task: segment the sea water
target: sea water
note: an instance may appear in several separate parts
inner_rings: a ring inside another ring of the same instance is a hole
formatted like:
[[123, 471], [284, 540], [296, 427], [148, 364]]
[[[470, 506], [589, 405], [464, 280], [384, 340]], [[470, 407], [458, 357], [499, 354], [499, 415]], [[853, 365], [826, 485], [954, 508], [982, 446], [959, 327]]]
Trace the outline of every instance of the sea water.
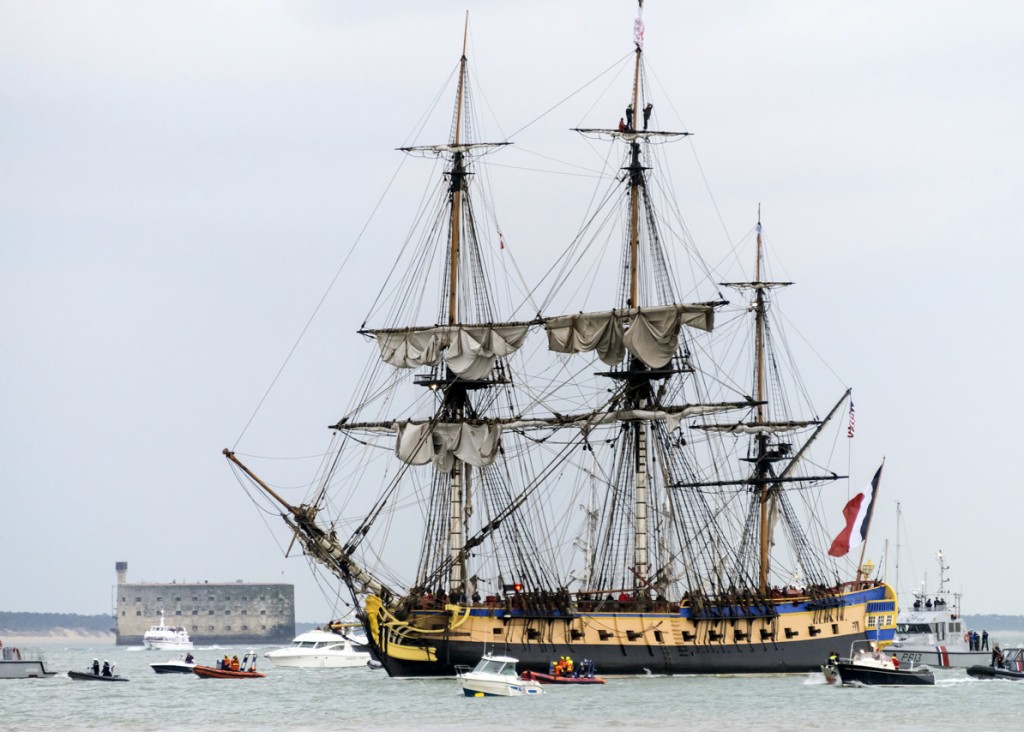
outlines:
[[[501, 729], [537, 732], [576, 730], [798, 731], [937, 730], [1007, 731], [1024, 728], [1024, 682], [972, 680], [963, 670], [936, 670], [936, 686], [916, 688], [859, 688], [828, 686], [819, 674], [611, 678], [604, 686], [548, 687], [544, 695], [518, 698], [466, 698], [454, 679], [391, 679], [380, 669], [276, 669], [259, 653], [264, 679], [201, 679], [190, 674], [155, 674], [148, 664], [173, 658], [179, 654], [106, 645], [94, 647], [42, 647], [50, 669], [59, 673], [53, 678], [0, 681], [0, 730], [214, 730], [218, 732], [262, 730], [406, 730]], [[128, 683], [75, 682], [66, 676], [68, 670], [86, 670], [94, 658], [116, 663], [116, 672], [130, 679]], [[243, 656], [246, 647], [196, 648], [196, 661], [211, 665], [225, 654]]]

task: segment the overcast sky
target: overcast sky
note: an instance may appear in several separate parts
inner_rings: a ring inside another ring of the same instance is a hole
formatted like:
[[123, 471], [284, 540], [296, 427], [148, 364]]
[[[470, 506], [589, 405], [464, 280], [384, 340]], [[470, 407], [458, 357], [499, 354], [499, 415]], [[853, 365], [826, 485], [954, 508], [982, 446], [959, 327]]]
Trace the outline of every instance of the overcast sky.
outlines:
[[[549, 168], [589, 150], [567, 128], [616, 123], [621, 106], [551, 108], [631, 52], [633, 0], [478, 2], [60, 2], [0, 0], [0, 460], [3, 515], [0, 533], [0, 610], [99, 613], [111, 611], [115, 561], [128, 561], [130, 581], [282, 581], [295, 584], [298, 621], [320, 621], [335, 613], [302, 557], [284, 559], [280, 522], [255, 510], [225, 464], [222, 447], [267, 456], [311, 455], [324, 448], [370, 346], [354, 333], [413, 214], [396, 212], [393, 239], [385, 227], [344, 260], [403, 157], [400, 152], [452, 72], [460, 53], [464, 12], [470, 10], [470, 59], [492, 128], [517, 143], [508, 178], [526, 181], [524, 167]], [[738, 239], [753, 225], [758, 203], [775, 260], [799, 286], [785, 293], [787, 315], [843, 383], [853, 387], [858, 426], [848, 470], [866, 484], [884, 455], [887, 465], [868, 554], [880, 563], [885, 539], [894, 565], [897, 500], [902, 504], [900, 591], [937, 576], [933, 553], [943, 549], [966, 613], [1024, 614], [1024, 590], [1005, 561], [1019, 545], [1022, 327], [1015, 306], [1024, 275], [1019, 216], [1024, 193], [1024, 3], [1008, 2], [688, 2], [647, 0], [647, 59], [659, 94], [658, 119], [693, 132], [679, 177], [700, 181], [698, 209], [718, 211], [691, 224], [697, 238]], [[539, 186], [498, 184], [506, 237], [522, 261], [540, 262], [570, 241], [593, 186], [562, 174]], [[444, 142], [448, 128], [444, 118], [417, 141]]]

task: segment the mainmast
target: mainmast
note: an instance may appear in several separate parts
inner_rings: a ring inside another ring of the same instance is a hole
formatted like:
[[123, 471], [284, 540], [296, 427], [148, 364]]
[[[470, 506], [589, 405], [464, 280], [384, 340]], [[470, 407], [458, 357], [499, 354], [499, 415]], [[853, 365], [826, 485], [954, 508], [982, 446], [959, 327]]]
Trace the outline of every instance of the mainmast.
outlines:
[[[756, 240], [755, 293], [755, 321], [756, 383], [756, 423], [762, 426], [765, 422], [766, 386], [765, 352], [766, 322], [766, 303], [765, 292], [761, 278], [761, 270], [763, 257], [760, 212], [759, 205]], [[769, 555], [771, 540], [770, 517], [770, 487], [767, 479], [771, 469], [768, 457], [768, 435], [762, 432], [757, 438], [756, 484], [760, 493], [759, 498], [760, 517], [759, 578], [759, 590], [763, 593], [768, 589]]]
[[[636, 424], [635, 463], [635, 506], [634, 569], [638, 587], [647, 580], [649, 572], [647, 515], [648, 509], [648, 485], [647, 466], [648, 462], [647, 425], [641, 422]], [[639, 307], [639, 220], [640, 198], [643, 192], [644, 182], [643, 168], [640, 163], [640, 144], [634, 137], [630, 144], [631, 153], [629, 170], [630, 204], [630, 285], [628, 307]], [[632, 101], [627, 113], [629, 132], [636, 127], [636, 115], [640, 108], [640, 77], [643, 37], [642, 0], [638, 0], [640, 5], [634, 27], [635, 61]], [[645, 379], [646, 388], [638, 393], [638, 407], [642, 408], [648, 406], [649, 381]], [[634, 365], [638, 364], [638, 359], [634, 359]]]
[[[460, 236], [460, 219], [463, 191], [466, 184], [466, 172], [464, 166], [464, 153], [460, 147], [467, 58], [466, 51], [468, 32], [468, 9], [465, 24], [456, 103], [456, 120], [452, 143], [454, 149], [450, 181], [451, 201], [449, 297], [449, 326], [458, 324], [458, 281]], [[451, 567], [449, 585], [449, 594], [456, 595], [463, 592], [466, 573], [464, 514], [465, 506], [464, 481], [465, 491], [469, 489], [471, 466], [456, 458], [450, 472], [451, 482], [448, 549]], [[456, 422], [465, 415], [467, 396], [465, 389], [455, 383], [449, 369], [447, 380], [450, 386], [445, 392], [445, 408], [450, 411], [449, 418]]]

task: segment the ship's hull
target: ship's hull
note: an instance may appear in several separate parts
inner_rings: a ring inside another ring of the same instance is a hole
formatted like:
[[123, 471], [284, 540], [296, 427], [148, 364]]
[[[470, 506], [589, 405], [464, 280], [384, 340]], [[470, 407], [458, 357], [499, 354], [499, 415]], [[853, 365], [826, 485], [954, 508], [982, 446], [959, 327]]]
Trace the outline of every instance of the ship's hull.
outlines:
[[694, 619], [686, 606], [675, 612], [594, 612], [544, 617], [500, 609], [452, 606], [436, 611], [415, 611], [406, 621], [397, 621], [374, 596], [366, 599], [365, 612], [367, 632], [374, 650], [391, 677], [454, 676], [456, 665], [474, 665], [484, 648], [518, 657], [520, 671], [548, 672], [550, 662], [562, 656], [592, 660], [603, 676], [666, 674], [797, 673], [818, 670], [831, 653], [866, 639], [889, 642], [895, 633], [896, 596], [886, 584], [841, 595], [829, 609], [806, 598], [775, 602], [770, 616], [724, 617], [720, 619]]

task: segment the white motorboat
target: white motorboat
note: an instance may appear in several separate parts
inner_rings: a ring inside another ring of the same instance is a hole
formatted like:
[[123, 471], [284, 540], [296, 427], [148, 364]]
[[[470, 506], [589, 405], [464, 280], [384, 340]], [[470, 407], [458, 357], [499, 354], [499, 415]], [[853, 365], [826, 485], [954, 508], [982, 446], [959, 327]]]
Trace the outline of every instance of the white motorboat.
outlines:
[[161, 609], [160, 616], [160, 623], [151, 627], [144, 633], [143, 644], [146, 649], [167, 650], [189, 650], [193, 649], [193, 644], [185, 628], [181, 626], [166, 626], [164, 617], [164, 613]]
[[276, 667], [299, 668], [340, 668], [366, 666], [371, 658], [365, 644], [365, 637], [355, 632], [355, 628], [343, 627], [340, 632], [317, 629], [298, 635], [289, 646], [267, 652], [263, 655]]
[[150, 663], [151, 668], [158, 674], [177, 673], [192, 674], [196, 664], [191, 653], [163, 662]]
[[495, 696], [525, 696], [545, 693], [543, 687], [538, 681], [524, 679], [517, 674], [516, 667], [518, 659], [510, 657], [485, 654], [474, 669], [470, 670], [468, 666], [456, 666], [457, 678], [466, 696], [472, 697]]
[[905, 665], [928, 665], [939, 668], [964, 668], [988, 664], [991, 652], [987, 633], [975, 643], [971, 639], [971, 630], [961, 617], [960, 594], [946, 590], [947, 579], [943, 553], [939, 551], [936, 556], [939, 563], [939, 582], [937, 592], [928, 592], [923, 588], [913, 594], [914, 600], [910, 607], [904, 608], [902, 602], [898, 616], [896, 635], [893, 643], [886, 649]]
[[828, 665], [822, 669], [829, 683], [833, 683], [827, 670], [831, 667], [837, 672], [839, 681], [844, 685], [873, 686], [918, 686], [935, 684], [934, 674], [928, 666], [902, 665], [896, 657], [878, 649], [873, 643], [869, 649], [862, 648], [854, 652], [852, 647], [850, 658], [835, 660], [831, 659]]

